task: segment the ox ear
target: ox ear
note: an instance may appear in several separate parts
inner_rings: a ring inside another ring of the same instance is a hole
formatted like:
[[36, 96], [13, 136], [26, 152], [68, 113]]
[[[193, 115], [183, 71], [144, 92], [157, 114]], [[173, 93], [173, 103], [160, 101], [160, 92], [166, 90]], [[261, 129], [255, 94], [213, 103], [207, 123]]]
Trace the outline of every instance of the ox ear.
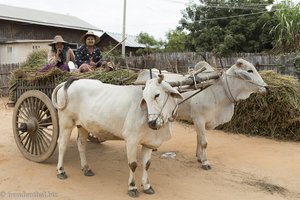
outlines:
[[236, 70], [236, 74], [242, 79], [245, 80], [252, 80], [252, 79], [249, 74], [249, 73], [243, 70]]
[[180, 99], [183, 99], [183, 96], [177, 91], [174, 93], [170, 93], [172, 97]]
[[183, 99], [183, 96], [178, 92], [179, 91], [175, 89], [170, 86], [169, 88], [168, 86], [168, 92], [172, 97], [180, 99]]
[[142, 110], [146, 110], [147, 109], [147, 105], [145, 100], [143, 99], [142, 98], [140, 105], [140, 106]]
[[183, 96], [177, 91], [179, 90], [177, 90], [172, 87], [166, 82], [165, 81], [162, 85], [163, 89], [169, 94], [173, 97], [175, 98], [182, 99], [183, 99]]

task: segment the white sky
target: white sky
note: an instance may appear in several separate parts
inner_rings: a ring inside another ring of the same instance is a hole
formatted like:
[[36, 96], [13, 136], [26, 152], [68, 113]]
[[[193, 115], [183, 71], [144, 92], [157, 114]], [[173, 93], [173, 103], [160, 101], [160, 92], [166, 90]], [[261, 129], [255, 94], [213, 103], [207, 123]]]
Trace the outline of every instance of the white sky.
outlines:
[[[0, 0], [0, 4], [4, 4], [9, 5], [53, 12], [75, 16], [105, 31], [111, 32], [122, 33], [123, 31], [123, 10], [124, 0]], [[145, 32], [155, 37], [155, 39], [166, 39], [165, 34], [170, 30], [174, 30], [182, 16], [181, 11], [188, 6], [188, 3], [194, 0], [126, 0], [127, 4], [126, 8], [126, 26], [125, 33], [131, 35], [137, 35], [141, 32]], [[292, 0], [295, 2], [299, 2], [300, 0]], [[198, 2], [198, 0], [193, 1]]]
[[[122, 33], [123, 31], [123, 14], [124, 0], [45, 0], [0, 0], [0, 4], [3, 4], [40, 10], [55, 12], [62, 14], [68, 14], [79, 18], [105, 31], [111, 32]], [[190, 0], [126, 0], [126, 26], [125, 33], [131, 35], [137, 35], [141, 32], [145, 32], [157, 39], [165, 39], [165, 33], [176, 28], [177, 25], [182, 16], [181, 11], [186, 7]]]

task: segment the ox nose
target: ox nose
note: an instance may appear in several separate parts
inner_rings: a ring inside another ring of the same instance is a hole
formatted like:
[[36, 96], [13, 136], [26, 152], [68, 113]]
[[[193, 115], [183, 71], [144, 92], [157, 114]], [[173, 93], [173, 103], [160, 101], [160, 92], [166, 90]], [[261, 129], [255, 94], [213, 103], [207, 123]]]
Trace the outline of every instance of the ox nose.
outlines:
[[269, 92], [269, 86], [265, 86], [266, 91]]
[[157, 124], [156, 121], [158, 120], [150, 120], [152, 121], [148, 121], [148, 124], [151, 129], [158, 130], [158, 126], [155, 124]]
[[259, 93], [268, 93], [269, 91], [269, 86], [266, 84], [262, 85], [261, 84], [258, 90]]

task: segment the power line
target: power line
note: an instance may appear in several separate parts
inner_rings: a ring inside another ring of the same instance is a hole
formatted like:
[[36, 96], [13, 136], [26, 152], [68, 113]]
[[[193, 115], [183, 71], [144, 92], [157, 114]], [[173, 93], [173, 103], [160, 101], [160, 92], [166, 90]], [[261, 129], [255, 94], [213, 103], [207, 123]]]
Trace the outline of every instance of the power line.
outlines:
[[184, 1], [174, 0], [161, 0], [163, 1], [172, 3], [183, 4], [189, 3], [189, 2], [182, 0]]
[[260, 8], [256, 7], [258, 8], [250, 7], [233, 7], [219, 6], [210, 6], [207, 5], [203, 7], [213, 8], [228, 9], [233, 9], [234, 11], [234, 9], [249, 10], [262, 10], [266, 8]]
[[207, 3], [210, 5], [234, 5], [249, 6], [263, 6], [270, 5], [270, 3], [260, 3], [244, 2], [233, 2], [235, 3], [230, 2], [226, 2], [218, 3], [213, 2], [211, 3]]
[[[268, 13], [268, 11], [264, 11], [262, 12], [252, 13], [246, 14], [236, 15], [234, 16], [222, 17], [207, 19], [199, 20], [195, 20], [195, 22], [201, 22], [210, 21], [224, 19], [235, 18], [248, 16], [255, 15], [259, 14]], [[272, 12], [274, 11], [269, 11]]]

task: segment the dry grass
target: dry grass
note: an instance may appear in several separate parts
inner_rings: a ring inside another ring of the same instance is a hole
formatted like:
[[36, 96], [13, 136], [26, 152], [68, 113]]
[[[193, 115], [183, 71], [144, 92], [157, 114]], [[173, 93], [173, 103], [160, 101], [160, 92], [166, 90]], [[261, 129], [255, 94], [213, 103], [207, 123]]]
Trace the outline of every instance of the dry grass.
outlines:
[[284, 140], [289, 140], [300, 141], [300, 89], [299, 84], [294, 77], [280, 75], [272, 71], [262, 71], [261, 75], [270, 88], [270, 90], [266, 95], [254, 94], [245, 100], [237, 103], [233, 117], [230, 122], [220, 126], [217, 128], [236, 133], [241, 133], [251, 135], [257, 135]]

